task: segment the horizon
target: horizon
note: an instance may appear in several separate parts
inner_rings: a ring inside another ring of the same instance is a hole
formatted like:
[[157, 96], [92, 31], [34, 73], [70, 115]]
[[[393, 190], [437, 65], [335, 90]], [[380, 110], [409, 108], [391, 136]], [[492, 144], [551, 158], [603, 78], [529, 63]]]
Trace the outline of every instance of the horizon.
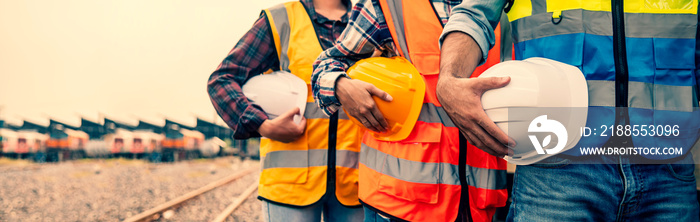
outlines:
[[0, 0], [0, 35], [4, 37], [0, 44], [0, 118], [12, 124], [26, 120], [40, 124], [53, 119], [71, 124], [80, 122], [81, 117], [91, 120], [102, 121], [101, 117], [130, 122], [141, 120], [148, 122], [163, 122], [166, 118], [186, 124], [195, 123], [197, 117], [221, 125], [225, 125], [212, 106], [206, 91], [206, 82], [209, 76], [258, 17], [261, 10], [288, 0], [236, 1], [210, 0], [203, 1], [157, 0], [143, 2], [134, 0], [108, 1], [72, 0], [57, 2], [49, 2], [36, 0], [18, 1]]

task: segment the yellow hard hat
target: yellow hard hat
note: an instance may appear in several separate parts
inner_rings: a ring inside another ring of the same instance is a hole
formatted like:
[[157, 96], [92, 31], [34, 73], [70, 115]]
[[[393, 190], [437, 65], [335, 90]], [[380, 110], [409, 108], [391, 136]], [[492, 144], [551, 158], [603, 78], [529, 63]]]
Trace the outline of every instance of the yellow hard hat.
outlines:
[[[380, 57], [373, 57], [358, 61], [351, 67], [347, 71], [349, 78], [356, 79], [369, 83], [386, 92], [393, 97], [392, 101], [388, 102], [376, 97], [374, 99], [379, 109], [387, 121], [389, 130], [382, 133], [371, 132], [376, 139], [387, 141], [398, 141], [407, 138], [414, 126], [420, 113], [426, 88], [425, 83], [421, 75], [415, 67], [403, 57], [394, 57], [390, 58]], [[363, 125], [352, 116], [348, 115], [353, 122], [361, 126]]]

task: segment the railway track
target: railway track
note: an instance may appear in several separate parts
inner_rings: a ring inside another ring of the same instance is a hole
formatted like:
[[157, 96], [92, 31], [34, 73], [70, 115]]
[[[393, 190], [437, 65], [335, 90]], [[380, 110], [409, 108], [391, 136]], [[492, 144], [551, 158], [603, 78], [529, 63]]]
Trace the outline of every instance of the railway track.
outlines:
[[[208, 184], [202, 187], [187, 193], [181, 196], [131, 217], [124, 220], [124, 222], [133, 222], [152, 221], [161, 218], [163, 213], [172, 209], [175, 209], [182, 205], [186, 202], [207, 192], [232, 182], [247, 175], [258, 171], [259, 167], [255, 166], [241, 171], [237, 173], [218, 180]], [[218, 222], [223, 221], [257, 189], [257, 179], [242, 193], [220, 214], [213, 220]]]

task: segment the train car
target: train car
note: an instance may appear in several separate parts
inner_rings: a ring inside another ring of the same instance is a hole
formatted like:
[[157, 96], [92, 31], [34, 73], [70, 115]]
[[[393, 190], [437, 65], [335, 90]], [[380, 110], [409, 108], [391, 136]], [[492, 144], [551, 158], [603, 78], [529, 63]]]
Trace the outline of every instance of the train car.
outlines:
[[185, 152], [187, 160], [188, 159], [200, 158], [201, 154], [202, 146], [204, 142], [204, 136], [201, 132], [192, 130], [182, 129], [180, 130], [183, 135], [183, 148]]
[[134, 137], [133, 132], [123, 129], [115, 129], [113, 133], [107, 134], [103, 136], [107, 147], [110, 151], [110, 155], [113, 157], [130, 157], [131, 148], [133, 145]]
[[165, 136], [148, 130], [137, 130], [133, 132], [133, 140], [130, 151], [132, 158], [140, 159], [148, 157], [153, 153], [159, 153], [163, 151], [161, 146]]
[[87, 157], [94, 158], [106, 158], [111, 156], [111, 152], [110, 148], [108, 148], [107, 142], [105, 139], [99, 138], [101, 139], [92, 139], [88, 141], [85, 147], [85, 152]]
[[42, 153], [46, 152], [46, 143], [49, 138], [49, 135], [41, 133], [31, 130], [21, 130], [17, 132], [17, 146], [15, 151], [16, 157], [22, 159], [35, 157], [33, 156], [38, 153]]
[[85, 146], [89, 138], [88, 134], [82, 131], [70, 129], [62, 129], [58, 131], [55, 130], [51, 133], [49, 138], [46, 143], [47, 151], [46, 153], [47, 157], [47, 161], [58, 162], [65, 160], [83, 158], [85, 155]]
[[171, 130], [168, 132], [166, 134], [162, 144], [162, 153], [163, 161], [168, 162], [173, 162], [177, 161], [181, 159], [188, 159], [195, 158], [199, 157], [200, 147], [204, 140], [204, 135], [200, 132], [191, 130], [183, 129], [177, 130]]
[[2, 152], [3, 156], [10, 157], [16, 157], [16, 150], [18, 142], [18, 136], [16, 131], [8, 129], [2, 128], [0, 128], [0, 151]]

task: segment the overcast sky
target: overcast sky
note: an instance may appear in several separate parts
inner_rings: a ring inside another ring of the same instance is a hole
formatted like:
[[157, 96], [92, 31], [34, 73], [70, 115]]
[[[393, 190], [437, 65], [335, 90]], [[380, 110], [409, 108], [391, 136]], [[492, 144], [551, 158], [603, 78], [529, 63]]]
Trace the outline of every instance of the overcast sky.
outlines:
[[23, 118], [48, 124], [49, 116], [70, 123], [79, 123], [80, 115], [97, 120], [99, 112], [118, 119], [135, 121], [139, 118], [159, 122], [164, 116], [194, 124], [195, 115], [213, 121], [216, 115], [206, 92], [206, 82], [209, 76], [242, 35], [250, 28], [262, 9], [287, 0], [60, 0], [0, 0], [0, 118], [20, 124]]

